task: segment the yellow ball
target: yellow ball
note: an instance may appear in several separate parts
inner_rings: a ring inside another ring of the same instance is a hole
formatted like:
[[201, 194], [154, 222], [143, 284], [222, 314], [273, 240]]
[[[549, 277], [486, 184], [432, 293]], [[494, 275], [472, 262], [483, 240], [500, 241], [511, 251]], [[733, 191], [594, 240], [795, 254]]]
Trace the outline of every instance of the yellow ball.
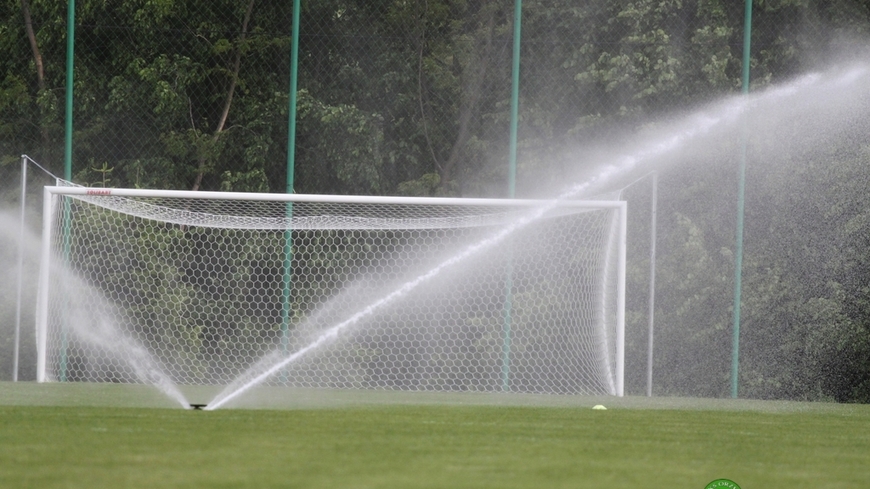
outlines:
[[604, 410], [608, 409], [604, 406], [599, 404], [600, 405], [596, 405], [591, 409], [598, 410]]

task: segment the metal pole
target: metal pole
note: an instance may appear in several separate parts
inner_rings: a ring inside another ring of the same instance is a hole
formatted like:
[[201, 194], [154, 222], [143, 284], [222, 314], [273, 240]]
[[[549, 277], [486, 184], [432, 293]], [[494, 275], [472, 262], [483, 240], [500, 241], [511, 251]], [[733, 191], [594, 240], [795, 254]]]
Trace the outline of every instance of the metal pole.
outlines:
[[[295, 149], [298, 73], [298, 55], [300, 16], [300, 0], [294, 0], [292, 18], [291, 64], [288, 117], [288, 139], [286, 193], [290, 194], [294, 193], [295, 161]], [[284, 274], [283, 279], [282, 302], [281, 341], [283, 351], [287, 352], [289, 340], [289, 326], [291, 311], [292, 277], [293, 235], [292, 229], [287, 229], [284, 233]], [[293, 208], [292, 202], [286, 202], [286, 215], [288, 222], [292, 218]]]
[[45, 382], [47, 378], [47, 341], [48, 307], [48, 291], [50, 279], [52, 228], [54, 221], [54, 197], [49, 187], [45, 187], [43, 191], [43, 218], [41, 252], [39, 281], [37, 298], [36, 329], [37, 357], [37, 382]]
[[[64, 161], [64, 179], [72, 182], [73, 117], [74, 83], [74, 52], [75, 30], [75, 0], [68, 0], [67, 41], [65, 114]], [[67, 263], [70, 242], [69, 237], [70, 230], [69, 215], [70, 210], [68, 201], [64, 198], [63, 219], [63, 251], [64, 263]], [[59, 381], [64, 382], [66, 378], [67, 342], [66, 329], [64, 325], [61, 329], [61, 346], [59, 372]]]
[[[515, 196], [516, 186], [517, 138], [519, 94], [519, 81], [521, 34], [522, 0], [515, 0], [513, 44], [511, 109], [508, 181], [508, 195], [512, 200]], [[502, 390], [510, 391], [510, 361], [512, 344], [512, 269], [512, 254], [509, 250], [505, 287], [504, 323], [503, 330]]]
[[653, 371], [654, 331], [655, 291], [655, 286], [657, 223], [657, 198], [658, 176], [655, 171], [652, 175], [652, 188], [650, 246], [649, 295], [648, 306], [648, 351], [647, 374], [647, 396], [652, 397]]
[[25, 221], [26, 186], [27, 178], [27, 159], [25, 155], [21, 156], [21, 191], [20, 214], [19, 245], [17, 286], [16, 311], [16, 319], [14, 337], [13, 370], [13, 382], [18, 382], [19, 364], [20, 338], [20, 332], [22, 308], [22, 297], [24, 266], [24, 243]]
[[511, 112], [510, 131], [510, 150], [509, 159], [508, 190], [509, 198], [515, 198], [516, 174], [517, 148], [518, 107], [519, 103], [519, 83], [520, 61], [522, 5], [522, 0], [515, 0], [513, 44], [512, 77]]
[[[735, 272], [732, 347], [731, 388], [731, 398], [738, 398], [739, 344], [742, 285], [742, 271], [743, 251], [745, 179], [747, 159], [747, 151], [748, 135], [747, 128], [744, 123], [738, 181], [736, 240], [735, 261]], [[742, 93], [745, 95], [749, 93], [750, 68], [750, 53], [752, 10], [752, 0], [745, 0], [744, 38], [743, 42]]]
[[292, 23], [291, 58], [291, 66], [289, 94], [288, 123], [288, 141], [287, 166], [286, 193], [293, 193], [295, 170], [295, 147], [298, 77], [298, 57], [300, 14], [300, 0], [294, 0], [293, 4]]
[[74, 51], [75, 29], [75, 0], [68, 0], [68, 7], [66, 78], [65, 136], [64, 157], [64, 178], [68, 181], [72, 181], [72, 148], [73, 126], [73, 106], [74, 84]]
[[[177, 190], [152, 189], [113, 188], [100, 190], [102, 196], [110, 195], [119, 197], [184, 198], [205, 200], [217, 198], [263, 202], [351, 203], [380, 204], [400, 204], [446, 206], [466, 206], [470, 205], [489, 206], [502, 206], [525, 210], [530, 207], [552, 206], [555, 202], [551, 199], [462, 198], [349, 195], [305, 194], [286, 194]], [[558, 201], [559, 205], [585, 209], [618, 208], [618, 201], [566, 200]], [[94, 189], [86, 187], [59, 187], [47, 186], [51, 191], [59, 195], [81, 196], [93, 194]]]
[[618, 238], [617, 293], [616, 332], [616, 395], [620, 397], [624, 396], [625, 339], [625, 314], [626, 292], [626, 267], [627, 245], [627, 204], [624, 200], [618, 208], [619, 216]]

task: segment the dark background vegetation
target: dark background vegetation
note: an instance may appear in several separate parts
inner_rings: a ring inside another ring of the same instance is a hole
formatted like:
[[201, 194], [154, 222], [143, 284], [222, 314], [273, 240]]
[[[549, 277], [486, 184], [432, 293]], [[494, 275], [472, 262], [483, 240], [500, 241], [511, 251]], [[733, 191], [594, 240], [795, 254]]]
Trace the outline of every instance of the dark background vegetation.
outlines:
[[[299, 193], [482, 196], [506, 196], [513, 2], [486, 0], [310, 0], [302, 2], [294, 191]], [[78, 0], [76, 18], [73, 180], [82, 185], [271, 192], [286, 192], [288, 104], [292, 2], [265, 0]], [[549, 195], [582, 172], [589, 161], [564, 157], [571, 148], [600, 144], [649, 127], [658, 117], [740, 93], [744, 3], [726, 0], [525, 0], [523, 18], [517, 196]], [[870, 217], [866, 193], [870, 172], [870, 149], [863, 139], [844, 146], [841, 140], [795, 158], [788, 170], [751, 173], [748, 187], [741, 395], [748, 397], [870, 402]], [[729, 388], [737, 154], [711, 165], [673, 169], [661, 175], [655, 394], [726, 397]], [[67, 4], [40, 0], [1, 0], [0, 5], [0, 183], [3, 204], [16, 204], [19, 156], [26, 153], [56, 174], [63, 172]], [[755, 0], [752, 39], [752, 91], [761, 90], [827, 64], [863, 45], [870, 28], [870, 3], [866, 0]], [[626, 192], [632, 217], [629, 270], [627, 393], [640, 394], [645, 388], [649, 189], [640, 183]], [[8, 301], [3, 301], [3, 376], [8, 372]]]

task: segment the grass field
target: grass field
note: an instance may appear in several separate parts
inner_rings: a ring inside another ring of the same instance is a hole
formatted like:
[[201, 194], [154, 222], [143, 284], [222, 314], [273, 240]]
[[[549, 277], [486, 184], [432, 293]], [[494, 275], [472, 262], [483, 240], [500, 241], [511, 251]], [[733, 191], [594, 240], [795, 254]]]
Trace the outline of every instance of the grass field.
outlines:
[[[492, 395], [423, 394], [380, 392], [330, 392], [275, 389], [259, 391], [234, 408], [205, 411], [180, 410], [149, 387], [129, 385], [0, 383], [0, 488], [264, 488], [271, 487], [316, 488], [630, 488], [647, 487], [703, 489], [710, 480], [728, 477], [744, 488], [870, 488], [870, 406], [760, 401]], [[199, 388], [186, 391], [192, 402], [206, 402], [213, 393]], [[605, 412], [589, 409], [599, 403], [609, 406]]]

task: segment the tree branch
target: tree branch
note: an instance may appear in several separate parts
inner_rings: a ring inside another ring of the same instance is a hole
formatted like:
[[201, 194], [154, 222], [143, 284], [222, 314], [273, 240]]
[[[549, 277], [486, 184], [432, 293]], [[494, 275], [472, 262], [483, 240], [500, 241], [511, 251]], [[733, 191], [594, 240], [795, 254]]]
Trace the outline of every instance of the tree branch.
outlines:
[[[245, 42], [249, 24], [255, 0], [250, 0], [248, 4], [243, 22], [235, 57], [233, 65], [233, 74], [220, 118], [212, 137], [212, 142], [216, 143], [224, 130], [232, 104], [234, 96], [234, 92], [238, 84], [242, 53], [242, 46]], [[205, 171], [206, 157], [201, 155], [198, 162], [198, 172], [191, 190], [199, 190]]]
[[[418, 55], [418, 98], [424, 137], [426, 141], [427, 147], [432, 158], [434, 164], [439, 173], [442, 171], [442, 166], [436, 155], [431, 141], [424, 102], [425, 95], [423, 87], [423, 63], [426, 31], [425, 30], [425, 23], [421, 21], [422, 16], [418, 15], [417, 20], [420, 34], [419, 38]], [[425, 1], [424, 11], [428, 11], [428, 1]]]
[[21, 7], [25, 23], [25, 27], [33, 55], [37, 73], [37, 78], [39, 89], [43, 90], [45, 87], [44, 67], [42, 57], [36, 39], [31, 17], [30, 8], [28, 0], [21, 0]]
[[470, 123], [476, 111], [478, 103], [481, 97], [484, 80], [489, 65], [495, 28], [495, 9], [485, 3], [482, 7], [486, 13], [485, 24], [485, 36], [484, 45], [477, 59], [473, 58], [470, 63], [477, 62], [476, 70], [469, 70], [472, 72], [466, 85], [467, 98], [459, 114], [459, 128], [456, 139], [447, 160], [441, 170], [441, 179], [440, 186], [443, 188], [449, 184], [454, 169], [459, 161], [462, 150], [470, 138]]

